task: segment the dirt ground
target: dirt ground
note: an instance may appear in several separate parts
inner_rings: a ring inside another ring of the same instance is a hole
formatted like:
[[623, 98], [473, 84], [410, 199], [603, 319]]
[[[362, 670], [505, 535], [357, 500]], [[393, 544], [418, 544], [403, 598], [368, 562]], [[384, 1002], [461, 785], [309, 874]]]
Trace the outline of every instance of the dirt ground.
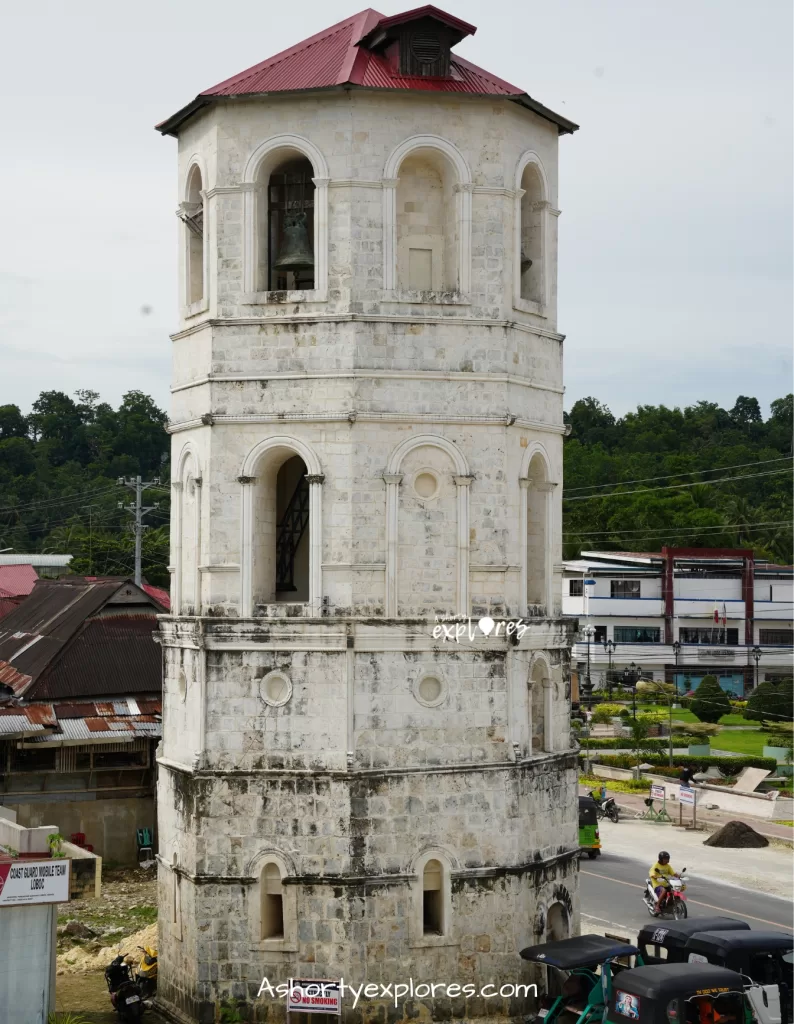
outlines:
[[[56, 982], [56, 1009], [57, 1013], [80, 1012], [88, 1024], [117, 1024], [119, 1018], [111, 1008], [103, 970], [118, 952], [137, 954], [137, 944], [156, 944], [156, 875], [136, 869], [114, 869], [103, 873], [101, 898], [81, 898], [59, 906], [58, 925], [58, 960]], [[162, 1018], [149, 1011], [143, 1020], [158, 1024]], [[77, 928], [78, 935], [66, 933], [69, 922], [78, 922], [70, 930]], [[83, 926], [92, 933], [79, 934], [79, 926]]]

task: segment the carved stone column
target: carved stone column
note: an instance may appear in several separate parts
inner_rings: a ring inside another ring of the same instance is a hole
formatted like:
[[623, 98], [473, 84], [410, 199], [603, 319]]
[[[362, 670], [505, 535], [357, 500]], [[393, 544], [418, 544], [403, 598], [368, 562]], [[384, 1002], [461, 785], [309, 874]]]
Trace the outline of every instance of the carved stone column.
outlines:
[[465, 617], [469, 616], [470, 612], [469, 581], [469, 566], [470, 544], [469, 487], [474, 477], [457, 475], [453, 478], [457, 488], [458, 549], [458, 564], [457, 605], [456, 614]]
[[531, 480], [526, 477], [519, 479], [520, 494], [519, 513], [519, 548], [520, 570], [518, 613], [521, 617], [527, 613], [528, 605], [528, 505]]
[[544, 706], [544, 750], [550, 753], [554, 751], [553, 719], [553, 680], [547, 676], [542, 679]]
[[309, 485], [309, 528], [310, 562], [309, 599], [311, 610], [311, 615], [319, 617], [322, 613], [322, 547], [323, 543], [322, 528], [322, 486], [326, 476], [319, 474], [307, 474], [306, 479]]
[[253, 547], [254, 543], [253, 528], [253, 495], [256, 478], [251, 476], [241, 476], [236, 479], [241, 486], [240, 522], [241, 526], [240, 553], [240, 587], [239, 604], [241, 617], [251, 617], [253, 610]]
[[386, 617], [395, 617], [397, 613], [398, 578], [397, 572], [399, 484], [403, 478], [403, 474], [384, 474], [383, 478], [386, 485], [386, 565], [384, 607]]

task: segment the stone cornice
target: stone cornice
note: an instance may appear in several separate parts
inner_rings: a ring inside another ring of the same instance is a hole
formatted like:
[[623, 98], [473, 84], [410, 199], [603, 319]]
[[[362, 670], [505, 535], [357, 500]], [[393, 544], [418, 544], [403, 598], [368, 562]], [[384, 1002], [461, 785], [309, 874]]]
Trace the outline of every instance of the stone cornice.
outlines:
[[371, 411], [363, 414], [350, 410], [341, 412], [305, 413], [283, 413], [268, 415], [249, 414], [233, 415], [210, 414], [182, 421], [169, 422], [166, 429], [168, 433], [175, 434], [207, 425], [209, 420], [214, 427], [229, 424], [320, 423], [344, 422], [355, 423], [404, 423], [450, 425], [511, 426], [541, 432], [564, 435], [565, 426], [524, 419], [511, 414], [500, 416], [456, 416], [427, 413], [396, 413]]
[[530, 378], [508, 373], [422, 370], [374, 370], [361, 369], [357, 370], [295, 372], [264, 374], [210, 374], [171, 387], [171, 394], [213, 383], [260, 383], [264, 382], [361, 379], [366, 380], [413, 380], [509, 384], [563, 395], [564, 388]]
[[171, 341], [176, 341], [207, 327], [242, 326], [260, 327], [270, 324], [277, 325], [295, 324], [342, 323], [356, 322], [422, 324], [430, 325], [437, 324], [488, 328], [513, 329], [560, 342], [564, 341], [565, 335], [541, 327], [512, 320], [457, 316], [435, 316], [428, 314], [382, 314], [318, 313], [290, 314], [261, 317], [210, 317], [197, 324], [170, 335]]
[[[546, 858], [510, 865], [452, 869], [449, 873], [451, 878], [457, 880], [497, 878], [508, 876], [518, 876], [539, 874], [558, 865], [567, 863], [578, 857], [580, 852], [577, 847], [559, 852]], [[365, 886], [408, 885], [414, 883], [417, 876], [410, 872], [357, 875], [339, 875], [305, 874], [283, 877], [283, 885], [349, 887]], [[171, 865], [158, 853], [157, 860], [180, 877], [196, 886], [209, 885], [253, 885], [260, 881], [258, 877], [242, 875], [193, 874], [182, 867]]]

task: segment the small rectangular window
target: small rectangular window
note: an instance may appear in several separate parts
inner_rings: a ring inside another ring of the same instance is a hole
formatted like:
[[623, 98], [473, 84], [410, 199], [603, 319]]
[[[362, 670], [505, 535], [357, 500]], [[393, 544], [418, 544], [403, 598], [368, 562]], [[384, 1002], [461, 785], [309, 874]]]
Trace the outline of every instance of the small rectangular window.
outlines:
[[661, 629], [657, 627], [624, 627], [614, 626], [614, 639], [615, 643], [659, 643], [661, 638]]
[[716, 624], [712, 627], [680, 627], [679, 632], [679, 642], [686, 644], [714, 645], [725, 644], [733, 646], [738, 645], [738, 628], [730, 628], [724, 629]]
[[640, 581], [636, 580], [611, 580], [611, 596], [614, 598], [640, 598], [641, 592]]
[[606, 642], [607, 638], [607, 628], [605, 625], [595, 626], [594, 642], [602, 644]]
[[641, 596], [640, 580], [611, 580], [611, 598], [628, 598], [639, 599]]
[[574, 597], [578, 597], [583, 596], [584, 590], [584, 583], [582, 579], [571, 579], [569, 582], [569, 596]]
[[788, 629], [761, 629], [759, 632], [759, 643], [763, 645], [771, 645], [790, 646], [794, 645], [794, 630]]

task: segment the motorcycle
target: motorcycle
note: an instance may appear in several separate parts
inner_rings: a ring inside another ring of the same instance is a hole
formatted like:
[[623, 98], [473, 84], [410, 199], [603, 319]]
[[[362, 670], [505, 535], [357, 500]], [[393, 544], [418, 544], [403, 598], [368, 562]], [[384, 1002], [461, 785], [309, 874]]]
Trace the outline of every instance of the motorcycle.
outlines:
[[158, 964], [158, 957], [157, 950], [151, 947], [142, 947], [137, 947], [143, 954], [137, 968], [136, 979], [141, 987], [143, 998], [147, 999], [155, 994], [157, 986]]
[[608, 797], [602, 800], [600, 794], [594, 791], [589, 794], [596, 803], [598, 819], [602, 819], [607, 818], [614, 823], [619, 823], [619, 810], [618, 806], [613, 798]]
[[124, 954], [119, 954], [105, 969], [104, 974], [110, 996], [111, 1004], [124, 1022], [135, 1022], [141, 1019], [145, 1009], [141, 987], [133, 976]]
[[671, 918], [679, 920], [687, 918], [686, 898], [684, 892], [687, 887], [683, 877], [686, 871], [684, 867], [679, 874], [668, 878], [665, 891], [661, 896], [657, 904], [655, 890], [650, 878], [646, 879], [646, 886], [643, 894], [643, 898], [649, 913], [652, 917]]

